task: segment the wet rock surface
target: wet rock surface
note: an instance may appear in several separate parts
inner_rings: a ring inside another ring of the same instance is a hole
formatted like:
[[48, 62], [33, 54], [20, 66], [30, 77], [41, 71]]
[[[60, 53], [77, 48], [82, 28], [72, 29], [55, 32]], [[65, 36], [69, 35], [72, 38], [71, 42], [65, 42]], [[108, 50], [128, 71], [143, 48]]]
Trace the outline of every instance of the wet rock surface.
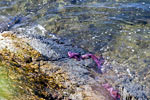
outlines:
[[[15, 84], [18, 85], [21, 89], [23, 88], [22, 96], [18, 97], [20, 98], [24, 96], [29, 97], [26, 99], [44, 99], [49, 100], [53, 99], [60, 100], [66, 99], [65, 100], [71, 99], [76, 100], [81, 100], [85, 99], [90, 100], [112, 100], [114, 99], [110, 96], [108, 91], [102, 87], [100, 82], [94, 78], [95, 74], [97, 74], [93, 71], [91, 72], [89, 68], [92, 65], [94, 65], [92, 60], [89, 59], [85, 60], [77, 61], [74, 59], [69, 59], [67, 56], [67, 52], [68, 50], [77, 51], [81, 53], [84, 52], [82, 49], [75, 47], [70, 46], [72, 45], [65, 45], [65, 43], [61, 45], [52, 39], [48, 39], [47, 42], [40, 37], [40, 39], [36, 37], [36, 38], [10, 32], [5, 32], [0, 34], [0, 43], [2, 44], [0, 48], [1, 62], [10, 68], [10, 70], [14, 69], [17, 74], [16, 78], [15, 78], [19, 84]], [[40, 49], [48, 49], [50, 50], [46, 53], [42, 53], [44, 52]], [[49, 44], [53, 41], [55, 45]], [[60, 51], [56, 50], [58, 49], [62, 51]], [[40, 41], [41, 38], [41, 43]], [[49, 47], [52, 46], [51, 48]], [[70, 48], [72, 47], [73, 49]]]
[[66, 100], [70, 99], [77, 100], [114, 100], [109, 93], [102, 85], [104, 83], [108, 83], [112, 85], [112, 87], [118, 89], [122, 100], [148, 100], [148, 95], [146, 91], [146, 87], [143, 86], [131, 80], [134, 79], [133, 78], [124, 73], [118, 72], [115, 70], [120, 67], [121, 70], [122, 66], [112, 62], [111, 63], [106, 60], [103, 66], [102, 70], [103, 74], [98, 74], [95, 63], [91, 59], [87, 59], [79, 61], [72, 59], [68, 58], [67, 53], [69, 51], [76, 52], [82, 54], [86, 52], [84, 50], [73, 45], [66, 40], [58, 38], [47, 38], [43, 36], [39, 35], [27, 34], [22, 33], [22, 34], [10, 32], [5, 32], [0, 34], [0, 44], [2, 44], [0, 47], [1, 61], [5, 64], [14, 68], [19, 75], [17, 78], [22, 79], [18, 81], [22, 83], [21, 87], [24, 87], [24, 91], [26, 91], [29, 99], [31, 98], [38, 99], [56, 99], [61, 100], [65, 99]]
[[113, 61], [108, 63], [107, 63], [104, 70], [102, 71], [104, 72], [101, 77], [105, 78], [103, 79], [105, 80], [109, 83], [116, 87], [118, 87], [121, 95], [121, 100], [149, 100], [149, 93], [148, 95], [149, 91], [148, 86], [143, 85], [141, 84], [137, 81], [135, 81], [135, 78], [137, 78], [137, 77], [133, 77], [128, 74], [128, 72], [126, 73], [123, 71], [128, 69], [125, 69], [125, 66], [127, 67], [127, 65], [123, 65], [120, 64], [115, 61]]
[[20, 17], [19, 15], [11, 19], [8, 19], [4, 21], [0, 21], [0, 33], [5, 32], [3, 31], [7, 31], [13, 26], [21, 21], [21, 15]]

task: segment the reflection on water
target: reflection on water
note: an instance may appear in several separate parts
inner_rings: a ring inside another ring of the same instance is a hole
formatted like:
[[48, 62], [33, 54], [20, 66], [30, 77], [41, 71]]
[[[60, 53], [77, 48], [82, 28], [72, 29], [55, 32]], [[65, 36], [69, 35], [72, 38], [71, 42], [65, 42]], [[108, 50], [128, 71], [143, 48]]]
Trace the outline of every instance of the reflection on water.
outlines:
[[[149, 25], [150, 27], [150, 0], [0, 0], [0, 15], [10, 18], [19, 14], [26, 16], [30, 19], [22, 19], [25, 24], [21, 24], [14, 28], [26, 28], [36, 26], [34, 25], [39, 24], [44, 27], [47, 31], [47, 33], [54, 33], [71, 40], [76, 45], [78, 45], [92, 52], [98, 52], [96, 53], [104, 52], [108, 52], [108, 56], [112, 59], [114, 59], [120, 63], [124, 63], [129, 65], [131, 72], [136, 73], [137, 76], [140, 77], [138, 81], [142, 84], [146, 84], [144, 79], [148, 80], [150, 76], [148, 71], [144, 71], [149, 68], [150, 54], [149, 50], [150, 46], [149, 44], [150, 42], [149, 38], [150, 30]], [[0, 18], [0, 20], [4, 20], [4, 18]]]

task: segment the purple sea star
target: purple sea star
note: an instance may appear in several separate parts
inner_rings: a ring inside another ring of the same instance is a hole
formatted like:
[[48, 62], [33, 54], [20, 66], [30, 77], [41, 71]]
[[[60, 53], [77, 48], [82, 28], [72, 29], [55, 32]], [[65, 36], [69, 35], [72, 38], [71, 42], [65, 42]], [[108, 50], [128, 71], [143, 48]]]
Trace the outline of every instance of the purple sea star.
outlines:
[[79, 60], [84, 59], [92, 58], [95, 62], [100, 70], [102, 66], [102, 65], [104, 62], [104, 60], [102, 56], [100, 57], [95, 56], [94, 54], [89, 54], [91, 53], [82, 55], [78, 53], [74, 53], [69, 51], [68, 54], [68, 55], [70, 58], [74, 58], [79, 61]]
[[112, 86], [107, 83], [101, 85], [104, 87], [108, 92], [109, 90], [110, 95], [115, 99], [113, 100], [120, 100], [120, 96], [121, 97], [118, 91], [113, 88], [112, 87]]

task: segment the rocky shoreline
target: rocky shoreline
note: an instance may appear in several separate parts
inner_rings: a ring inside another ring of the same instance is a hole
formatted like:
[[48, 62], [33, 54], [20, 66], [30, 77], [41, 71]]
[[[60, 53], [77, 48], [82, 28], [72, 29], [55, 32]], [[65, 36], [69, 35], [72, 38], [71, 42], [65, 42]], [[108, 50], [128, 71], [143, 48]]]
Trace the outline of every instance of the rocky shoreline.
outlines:
[[69, 51], [75, 52], [83, 54], [86, 52], [84, 50], [73, 45], [66, 40], [55, 37], [48, 38], [44, 36], [32, 34], [29, 34], [14, 32], [7, 31], [0, 34], [0, 60], [2, 65], [5, 64], [10, 70], [14, 69], [17, 74], [16, 78], [21, 85], [19, 85], [20, 89], [23, 89], [23, 95], [29, 99], [35, 99], [44, 100], [42, 99], [51, 100], [82, 100], [115, 100], [106, 89], [101, 84], [107, 83], [111, 84], [113, 88], [117, 89], [121, 95], [121, 100], [148, 100], [148, 96], [145, 91], [145, 88], [133, 82], [128, 75], [122, 75], [115, 72], [115, 66], [120, 66], [115, 63], [111, 63], [106, 60], [103, 66], [103, 74], [96, 73], [96, 69], [95, 64], [91, 59], [87, 59], [78, 61], [74, 59], [70, 59], [67, 54], [68, 50]]
[[[98, 91], [92, 88], [100, 89], [103, 87], [93, 78], [89, 75], [91, 74], [87, 67], [94, 62], [90, 61], [92, 60], [77, 61], [73, 59], [69, 59], [67, 56], [67, 50], [71, 50], [74, 51], [83, 52], [83, 50], [76, 47], [75, 46], [72, 50], [72, 46], [58, 42], [59, 41], [48, 39], [47, 43], [45, 40], [33, 37], [28, 38], [30, 37], [20, 34], [16, 34], [11, 32], [5, 32], [0, 34], [0, 38], [1, 48], [0, 46], [1, 63], [6, 65], [13, 69], [20, 75], [16, 75], [17, 79], [21, 79], [22, 80], [17, 80], [22, 83], [21, 87], [28, 93], [28, 99], [32, 98], [41, 99], [59, 99], [57, 100], [63, 99], [67, 100], [68, 99], [81, 100], [85, 99], [89, 100], [92, 99], [99, 100], [100, 98], [104, 100], [113, 100], [113, 99], [105, 89]], [[47, 52], [45, 51], [41, 51], [43, 50], [47, 50]], [[54, 44], [49, 44], [52, 42]], [[42, 47], [37, 47], [37, 46], [41, 46]]]

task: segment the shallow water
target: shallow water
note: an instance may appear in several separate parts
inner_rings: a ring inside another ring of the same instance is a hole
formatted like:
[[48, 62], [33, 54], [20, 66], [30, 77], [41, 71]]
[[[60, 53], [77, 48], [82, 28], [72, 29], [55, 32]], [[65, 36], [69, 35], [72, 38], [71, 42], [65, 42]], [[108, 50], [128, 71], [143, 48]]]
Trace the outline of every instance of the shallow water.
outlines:
[[147, 86], [150, 78], [150, 72], [148, 71], [150, 64], [150, 21], [150, 0], [0, 0], [0, 21], [2, 21], [10, 19], [17, 15], [20, 15], [24, 17], [22, 21], [24, 23], [16, 26], [13, 28], [20, 30], [25, 28], [26, 29], [30, 28], [31, 33], [45, 34], [53, 33], [66, 38], [73, 42], [76, 46], [77, 45], [94, 53], [106, 53], [107, 58], [114, 60], [121, 64], [127, 65], [128, 71], [124, 70], [128, 74], [132, 74], [132, 77], [136, 76], [140, 78], [135, 81]]

